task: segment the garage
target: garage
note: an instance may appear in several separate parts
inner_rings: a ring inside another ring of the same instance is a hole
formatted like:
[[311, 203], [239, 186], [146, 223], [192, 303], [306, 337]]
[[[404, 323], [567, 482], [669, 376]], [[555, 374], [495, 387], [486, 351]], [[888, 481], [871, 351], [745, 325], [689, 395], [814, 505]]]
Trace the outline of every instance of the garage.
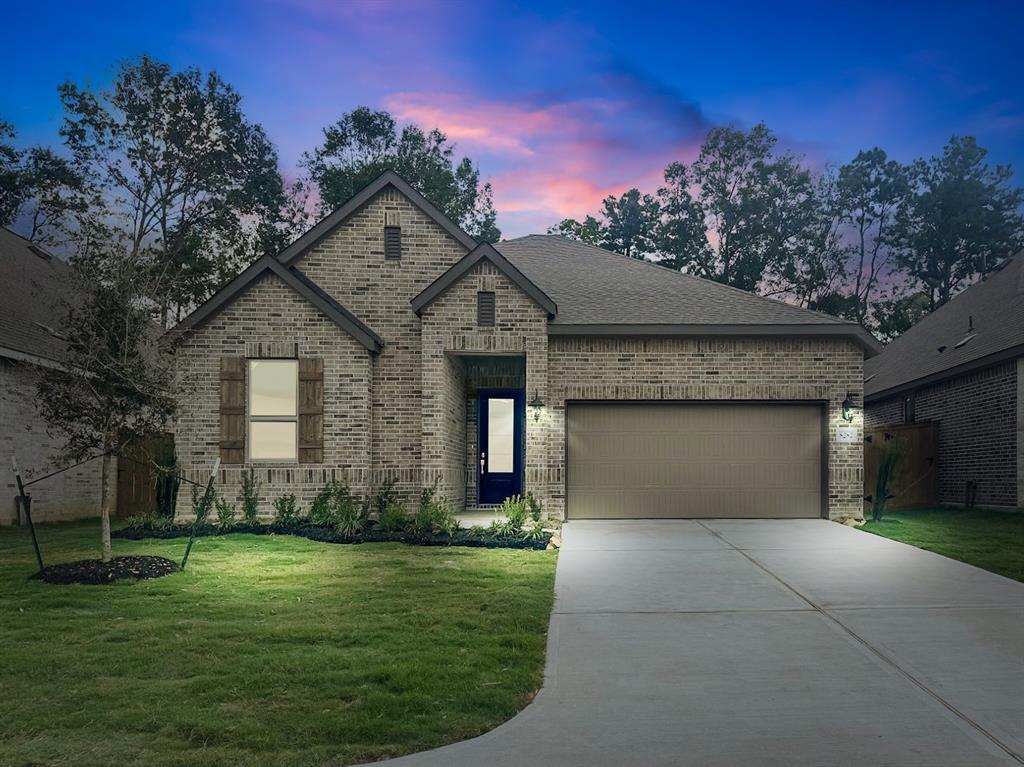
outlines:
[[573, 519], [660, 518], [817, 518], [823, 516], [823, 406], [819, 403], [727, 403], [713, 402], [661, 403], [601, 403], [567, 403], [566, 414], [567, 450], [567, 517]]

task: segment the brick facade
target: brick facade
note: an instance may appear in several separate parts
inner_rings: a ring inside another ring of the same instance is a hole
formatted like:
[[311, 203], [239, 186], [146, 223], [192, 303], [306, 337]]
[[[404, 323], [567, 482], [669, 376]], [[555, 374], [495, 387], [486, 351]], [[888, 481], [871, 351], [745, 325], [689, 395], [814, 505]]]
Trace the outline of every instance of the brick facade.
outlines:
[[[839, 423], [841, 403], [849, 392], [861, 399], [863, 352], [850, 341], [834, 339], [644, 338], [548, 338], [548, 314], [487, 260], [481, 262], [416, 315], [409, 302], [466, 253], [465, 248], [393, 188], [385, 189], [301, 257], [295, 265], [384, 339], [384, 350], [372, 355], [276, 278], [265, 278], [179, 344], [177, 358], [182, 380], [189, 382], [176, 432], [179, 458], [192, 478], [200, 479], [218, 450], [218, 368], [220, 356], [250, 356], [263, 347], [298, 344], [298, 354], [325, 358], [324, 465], [259, 466], [266, 507], [277, 494], [295, 492], [304, 506], [328, 478], [347, 481], [356, 492], [366, 492], [390, 478], [410, 502], [422, 487], [437, 481], [441, 492], [461, 506], [476, 505], [476, 397], [480, 388], [502, 388], [508, 383], [548, 403], [538, 418], [526, 413], [524, 489], [534, 492], [554, 517], [564, 511], [564, 417], [566, 400], [587, 399], [778, 399], [826, 401], [830, 434]], [[833, 518], [861, 515], [862, 443], [829, 444], [828, 511]], [[397, 217], [402, 228], [402, 259], [384, 259], [383, 228]], [[496, 293], [496, 323], [492, 328], [477, 325], [477, 292]], [[222, 470], [222, 494], [234, 498], [243, 466]], [[187, 498], [178, 513], [188, 514]]]
[[[967, 481], [976, 482], [975, 504], [983, 506], [1014, 507], [1021, 505], [1019, 431], [1019, 361], [1014, 360], [913, 391], [915, 422], [937, 421], [939, 426], [938, 478], [940, 503], [963, 504]], [[870, 403], [866, 408], [865, 419], [868, 426], [881, 426], [903, 424], [903, 394]]]
[[[3, 474], [3, 498], [0, 502], [0, 525], [10, 524], [16, 520], [14, 498], [17, 493], [15, 480], [11, 471], [11, 455], [16, 455], [25, 480], [41, 476], [61, 466], [53, 462], [62, 444], [48, 435], [35, 406], [35, 393], [39, 369], [27, 363], [0, 358], [0, 422], [5, 426], [0, 432], [0, 470]], [[98, 515], [101, 501], [101, 469], [99, 460], [95, 460], [43, 481], [29, 488], [33, 500], [32, 508], [34, 521], [59, 521]], [[112, 487], [112, 500], [116, 488]]]

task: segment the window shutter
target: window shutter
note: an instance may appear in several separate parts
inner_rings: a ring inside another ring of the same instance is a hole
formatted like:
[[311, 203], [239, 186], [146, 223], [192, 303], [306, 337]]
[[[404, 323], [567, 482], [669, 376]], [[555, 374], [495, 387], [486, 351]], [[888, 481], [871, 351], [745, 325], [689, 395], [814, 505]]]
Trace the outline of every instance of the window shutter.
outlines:
[[245, 461], [246, 417], [245, 395], [246, 391], [246, 359], [242, 357], [225, 357], [221, 359], [220, 376], [220, 438], [219, 443], [220, 459], [222, 464], [241, 464]]
[[496, 298], [494, 292], [482, 291], [477, 293], [477, 321], [479, 326], [494, 326], [496, 323]]
[[391, 260], [396, 260], [401, 258], [401, 226], [385, 226], [384, 231], [384, 244], [385, 258]]
[[322, 358], [299, 358], [298, 419], [298, 458], [300, 463], [323, 463], [323, 411], [324, 389], [323, 362]]

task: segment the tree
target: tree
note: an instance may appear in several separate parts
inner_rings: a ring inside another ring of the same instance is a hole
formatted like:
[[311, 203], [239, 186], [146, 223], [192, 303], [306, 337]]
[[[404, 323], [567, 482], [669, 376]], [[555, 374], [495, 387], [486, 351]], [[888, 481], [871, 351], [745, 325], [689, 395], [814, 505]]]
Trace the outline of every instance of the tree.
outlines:
[[176, 72], [167, 65], [145, 56], [121, 66], [111, 89], [98, 93], [67, 82], [58, 89], [66, 112], [61, 132], [72, 155], [74, 168], [97, 195], [92, 217], [110, 223], [110, 232], [123, 235], [130, 258], [144, 256], [157, 274], [177, 277], [162, 296], [161, 319], [164, 325], [209, 296], [218, 284], [235, 275], [242, 265], [278, 247], [284, 194], [275, 151], [261, 127], [244, 118], [238, 93], [213, 71], [205, 75], [194, 67]]
[[895, 161], [889, 160], [883, 150], [877, 148], [859, 152], [852, 162], [840, 168], [838, 182], [838, 205], [840, 221], [852, 228], [852, 253], [850, 270], [853, 282], [850, 288], [854, 303], [853, 319], [865, 326], [869, 317], [873, 296], [890, 263], [892, 238], [891, 227], [906, 198], [909, 190], [905, 168]]
[[410, 183], [441, 211], [477, 239], [495, 243], [500, 238], [490, 184], [480, 184], [479, 171], [467, 156], [455, 162], [455, 148], [438, 128], [427, 131], [412, 123], [400, 129], [394, 117], [386, 111], [374, 111], [364, 106], [344, 114], [336, 123], [324, 129], [324, 142], [312, 152], [304, 155], [303, 163], [319, 190], [321, 206], [324, 212], [337, 208], [386, 170], [394, 170]]
[[694, 182], [691, 171], [682, 163], [676, 162], [669, 165], [664, 172], [665, 185], [658, 190], [662, 216], [658, 229], [658, 247], [661, 265], [681, 271], [693, 264], [710, 262], [711, 250], [707, 235], [706, 215], [701, 203], [692, 195], [691, 188]]
[[603, 216], [605, 220], [604, 246], [626, 256], [642, 260], [657, 253], [658, 230], [660, 217], [660, 204], [656, 198], [648, 194], [641, 194], [638, 189], [632, 188], [619, 197], [611, 195], [603, 199]]
[[883, 341], [889, 341], [899, 336], [926, 316], [930, 310], [930, 296], [924, 292], [915, 292], [907, 295], [894, 294], [891, 298], [875, 302], [873, 309], [874, 327], [876, 335]]
[[564, 219], [556, 225], [548, 227], [547, 234], [556, 234], [571, 239], [597, 246], [602, 246], [606, 239], [606, 229], [603, 223], [591, 215], [587, 215], [583, 221], [569, 218]]
[[987, 153], [973, 138], [953, 136], [941, 156], [914, 162], [911, 171], [911, 192], [898, 218], [894, 239], [897, 244], [897, 261], [928, 296], [931, 311], [944, 304], [959, 290], [1021, 248], [1024, 243], [1024, 219], [1021, 214], [1024, 191], [1011, 186], [1012, 171], [1009, 166], [990, 166], [985, 160]]
[[854, 303], [843, 293], [843, 284], [847, 277], [847, 263], [849, 248], [842, 238], [840, 215], [838, 209], [838, 185], [836, 175], [827, 169], [818, 178], [807, 202], [803, 227], [794, 235], [791, 256], [774, 280], [776, 292], [794, 300], [798, 305], [835, 315], [852, 318]]
[[0, 119], [0, 226], [10, 225], [16, 217], [23, 200], [21, 162], [22, 154], [14, 147], [13, 140], [16, 136], [14, 125]]
[[66, 347], [59, 366], [46, 369], [39, 380], [36, 403], [52, 434], [65, 442], [63, 457], [75, 462], [102, 454], [101, 491], [102, 559], [110, 560], [110, 485], [113, 479], [113, 456], [148, 437], [164, 431], [174, 411], [172, 367], [156, 347], [157, 329], [152, 319], [153, 308], [160, 305], [161, 282], [138, 255], [116, 245], [106, 250], [95, 250], [74, 262], [75, 301], [70, 304], [59, 331]]

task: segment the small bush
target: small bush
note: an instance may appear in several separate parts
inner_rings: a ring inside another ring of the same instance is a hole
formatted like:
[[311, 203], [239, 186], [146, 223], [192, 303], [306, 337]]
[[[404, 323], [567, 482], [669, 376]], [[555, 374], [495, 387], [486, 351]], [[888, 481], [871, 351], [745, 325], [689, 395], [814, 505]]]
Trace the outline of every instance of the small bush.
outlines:
[[510, 534], [517, 535], [522, 531], [529, 514], [528, 504], [522, 495], [516, 495], [505, 499], [502, 505], [502, 512], [505, 516], [506, 520], [503, 524], [504, 528], [510, 531]]
[[297, 504], [295, 494], [287, 494], [278, 498], [273, 501], [273, 506], [275, 510], [275, 523], [282, 526], [289, 527], [298, 525], [302, 520], [301, 512]]
[[538, 519], [533, 521], [533, 524], [523, 532], [523, 537], [532, 541], [539, 541], [544, 539], [546, 533], [543, 522]]
[[543, 510], [541, 502], [534, 496], [532, 492], [528, 492], [525, 496], [525, 500], [530, 518], [533, 522], [540, 522], [542, 518], [542, 512]]
[[199, 526], [203, 526], [207, 524], [209, 517], [210, 511], [216, 500], [216, 493], [213, 491], [207, 493], [205, 488], [201, 488], [197, 485], [192, 485], [191, 492], [191, 501], [195, 524]]
[[412, 520], [410, 526], [411, 531], [419, 535], [442, 534], [451, 535], [458, 531], [459, 525], [451, 503], [445, 499], [436, 498], [437, 487], [436, 482], [433, 486], [422, 490], [417, 511]]
[[242, 508], [242, 514], [244, 522], [250, 525], [256, 525], [259, 503], [259, 496], [260, 484], [256, 477], [254, 470], [250, 469], [251, 470], [243, 474], [241, 491], [239, 497]]
[[387, 479], [378, 490], [374, 498], [373, 505], [376, 512], [379, 516], [385, 513], [388, 507], [399, 501], [397, 493], [394, 489], [395, 479]]
[[335, 529], [339, 534], [350, 537], [355, 536], [364, 531], [368, 522], [370, 506], [368, 499], [359, 504], [349, 494], [345, 503], [337, 503], [335, 514]]
[[173, 519], [156, 512], [143, 513], [145, 514], [134, 515], [126, 519], [124, 526], [125, 529], [134, 530], [170, 530], [173, 526]]
[[333, 526], [334, 522], [334, 505], [338, 485], [334, 481], [326, 485], [316, 496], [310, 507], [308, 519], [311, 524], [319, 526]]
[[383, 532], [404, 532], [408, 530], [410, 523], [409, 517], [403, 504], [396, 499], [390, 501], [383, 511], [379, 512], [377, 524], [378, 528]]
[[236, 505], [228, 502], [226, 499], [218, 498], [215, 502], [217, 519], [215, 524], [222, 530], [227, 530], [232, 528], [236, 522]]

